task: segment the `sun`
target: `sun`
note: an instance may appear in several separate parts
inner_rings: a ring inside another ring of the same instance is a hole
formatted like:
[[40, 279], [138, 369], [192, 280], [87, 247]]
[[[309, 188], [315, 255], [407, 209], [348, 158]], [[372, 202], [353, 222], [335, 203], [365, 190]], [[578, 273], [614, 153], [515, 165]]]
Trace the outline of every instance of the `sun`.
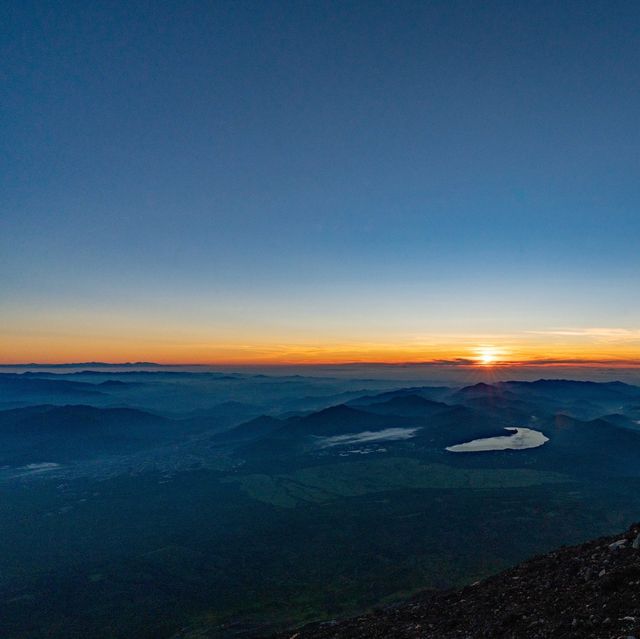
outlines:
[[478, 363], [484, 366], [489, 366], [496, 362], [498, 353], [496, 349], [491, 347], [482, 347], [477, 350], [477, 357]]

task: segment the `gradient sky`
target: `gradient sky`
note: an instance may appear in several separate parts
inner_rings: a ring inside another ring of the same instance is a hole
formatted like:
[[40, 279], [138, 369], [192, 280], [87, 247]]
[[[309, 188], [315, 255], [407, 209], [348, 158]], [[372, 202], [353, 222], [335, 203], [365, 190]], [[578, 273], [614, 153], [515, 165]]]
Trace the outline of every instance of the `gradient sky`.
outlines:
[[7, 2], [2, 5], [2, 80], [0, 243], [0, 361], [150, 360], [172, 362], [420, 360], [476, 357], [480, 348], [493, 347], [499, 360], [551, 359], [640, 360], [640, 4], [635, 1], [319, 2]]

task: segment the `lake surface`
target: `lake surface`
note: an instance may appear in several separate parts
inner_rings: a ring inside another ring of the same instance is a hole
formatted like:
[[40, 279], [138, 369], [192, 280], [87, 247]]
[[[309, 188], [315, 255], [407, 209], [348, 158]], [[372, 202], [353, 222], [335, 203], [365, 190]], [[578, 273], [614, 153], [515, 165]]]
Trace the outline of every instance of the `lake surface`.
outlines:
[[539, 447], [545, 444], [549, 439], [543, 433], [529, 428], [512, 427], [504, 429], [513, 432], [513, 435], [491, 437], [473, 440], [462, 444], [447, 447], [446, 450], [452, 452], [481, 452], [512, 449], [513, 450], [520, 450]]

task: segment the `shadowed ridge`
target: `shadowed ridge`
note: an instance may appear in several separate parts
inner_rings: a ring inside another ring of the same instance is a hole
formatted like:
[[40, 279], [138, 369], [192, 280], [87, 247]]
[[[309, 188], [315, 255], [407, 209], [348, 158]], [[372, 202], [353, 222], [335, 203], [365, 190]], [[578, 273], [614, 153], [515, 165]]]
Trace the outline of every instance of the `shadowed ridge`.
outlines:
[[303, 417], [291, 417], [281, 431], [289, 433], [312, 435], [335, 435], [387, 427], [390, 419], [383, 415], [378, 415], [342, 404], [330, 407]]
[[416, 395], [430, 400], [437, 401], [441, 400], [451, 393], [452, 389], [448, 387], [422, 386], [416, 387], [407, 387], [375, 394], [369, 394], [358, 397], [347, 402], [348, 405], [358, 407], [385, 402], [396, 397], [411, 395]]
[[382, 402], [367, 405], [361, 408], [372, 413], [388, 415], [393, 415], [411, 417], [427, 417], [437, 413], [452, 408], [448, 404], [441, 402], [430, 400], [416, 394], [408, 394], [404, 395], [399, 395]]
[[125, 407], [116, 407], [104, 408], [81, 404], [52, 405], [43, 404], [29, 407], [11, 409], [0, 411], [0, 428], [7, 424], [20, 424], [25, 427], [40, 428], [45, 426], [47, 430], [56, 430], [62, 428], [84, 428], [90, 425], [123, 421], [134, 421], [138, 424], [142, 423], [155, 424], [169, 424], [173, 421], [142, 410]]
[[561, 394], [566, 398], [593, 400], [619, 400], [640, 398], [640, 387], [618, 381], [610, 382], [600, 382], [558, 379], [540, 379], [532, 382], [516, 381], [501, 382], [499, 386], [517, 392], [531, 393], [541, 397], [548, 396], [555, 397]]
[[442, 402], [435, 401], [428, 399], [416, 394], [408, 394], [404, 395], [400, 395], [374, 405], [376, 407], [384, 406], [395, 407], [395, 406], [402, 407], [408, 406], [429, 407], [445, 408], [449, 406]]
[[271, 433], [279, 428], [283, 425], [283, 421], [279, 419], [266, 415], [261, 415], [214, 436], [215, 439], [227, 441], [238, 441], [258, 438]]
[[451, 395], [450, 399], [455, 402], [462, 402], [471, 400], [488, 398], [505, 399], [518, 399], [518, 395], [512, 392], [505, 386], [498, 383], [494, 384], [489, 384], [482, 382], [473, 385], [464, 387]]

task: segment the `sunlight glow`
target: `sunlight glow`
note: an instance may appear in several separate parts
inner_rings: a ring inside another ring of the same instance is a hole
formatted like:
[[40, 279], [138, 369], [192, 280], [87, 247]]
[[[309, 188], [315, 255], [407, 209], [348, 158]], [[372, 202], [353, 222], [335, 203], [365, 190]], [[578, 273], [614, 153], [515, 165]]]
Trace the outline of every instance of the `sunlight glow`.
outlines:
[[490, 347], [483, 347], [478, 349], [477, 354], [477, 359], [478, 363], [484, 366], [489, 366], [496, 362], [497, 357], [498, 353], [497, 349]]

